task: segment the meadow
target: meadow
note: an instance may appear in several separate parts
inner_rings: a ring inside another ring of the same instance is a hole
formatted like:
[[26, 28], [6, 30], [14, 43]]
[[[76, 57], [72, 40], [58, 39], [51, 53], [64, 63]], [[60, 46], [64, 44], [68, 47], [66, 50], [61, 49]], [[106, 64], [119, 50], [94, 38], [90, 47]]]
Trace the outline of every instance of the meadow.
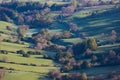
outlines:
[[[106, 6], [87, 7], [86, 6], [83, 10], [79, 10], [75, 12], [68, 17], [63, 18], [61, 21], [66, 22], [66, 24], [69, 24], [71, 22], [76, 23], [81, 34], [82, 33], [88, 34], [87, 35], [87, 39], [89, 36], [89, 38], [93, 37], [98, 40], [100, 40], [100, 41], [96, 43], [101, 44], [103, 45], [98, 45], [97, 50], [92, 52], [94, 55], [99, 54], [108, 53], [110, 49], [111, 50], [118, 48], [120, 45], [120, 43], [119, 42], [112, 44], [109, 43], [105, 44], [103, 44], [110, 41], [111, 31], [114, 30], [117, 32], [117, 40], [120, 40], [120, 31], [119, 33], [120, 27], [120, 12], [115, 13], [114, 7], [116, 6], [112, 5], [107, 6], [105, 5]], [[37, 51], [33, 48], [29, 48], [29, 46], [33, 43], [27, 42], [23, 43], [25, 44], [20, 44], [13, 42], [0, 41], [0, 50], [4, 50], [8, 51], [8, 54], [4, 54], [0, 53], [0, 67], [4, 67], [7, 69], [4, 77], [3, 80], [45, 80], [43, 79], [47, 80], [48, 76], [47, 74], [50, 70], [55, 69], [59, 69], [61, 64], [55, 62], [55, 61], [51, 59], [47, 59], [42, 55], [30, 55], [30, 57], [23, 57], [22, 54], [16, 54], [16, 51], [21, 50], [26, 51], [24, 52], [31, 51]], [[76, 71], [70, 71], [70, 73], [76, 72], [80, 72], [82, 73], [84, 72], [88, 74], [89, 75], [95, 75], [106, 74], [104, 75], [111, 73], [115, 71], [119, 71], [120, 65], [116, 65], [118, 66], [112, 66], [98, 67], [94, 67], [87, 69], [83, 69]], [[19, 26], [15, 25], [15, 24], [3, 21], [0, 21], [0, 39], [10, 39], [15, 33], [14, 37], [18, 37], [16, 33], [18, 32], [16, 31]], [[60, 34], [64, 31], [69, 30], [68, 25], [66, 25], [56, 20], [53, 20], [51, 27], [48, 28], [48, 30], [51, 36], [53, 36], [56, 34]], [[60, 39], [55, 41], [54, 44], [63, 45], [63, 46], [74, 45], [82, 42], [84, 39], [80, 37], [75, 38], [73, 37], [74, 38]], [[28, 37], [32, 37], [32, 34], [38, 33], [40, 30], [40, 28], [32, 28], [28, 30], [27, 30], [25, 34]], [[45, 16], [52, 18], [53, 19], [54, 19], [54, 17], [62, 13], [60, 12], [51, 11], [50, 13]], [[44, 54], [45, 53], [52, 55], [52, 53], [48, 51], [41, 50], [37, 50], [40, 52]], [[57, 2], [58, 5], [65, 4], [69, 4], [66, 2]], [[51, 1], [50, 0], [48, 4], [51, 5], [55, 3], [56, 2]], [[8, 30], [5, 26], [9, 26], [13, 29], [12, 30]], [[7, 62], [3, 62], [3, 58], [5, 57], [7, 58]], [[96, 12], [98, 13], [92, 16], [92, 12], [93, 13]], [[55, 51], [53, 55], [57, 54], [56, 53]], [[106, 37], [103, 37], [103, 33], [104, 35]], [[41, 1], [44, 3], [44, 0]]]
[[[30, 51], [36, 51], [33, 49], [27, 48], [29, 45], [29, 43], [21, 44], [6, 42], [0, 42], [0, 50], [6, 50], [10, 52], [7, 54], [8, 55], [4, 54], [0, 54], [0, 61], [2, 61], [5, 56], [7, 57], [8, 61], [7, 63], [0, 62], [0, 67], [4, 67], [8, 69], [6, 72], [5, 77], [4, 76], [3, 80], [27, 80], [25, 79], [34, 80], [39, 80], [39, 78], [42, 78], [46, 76], [46, 75], [49, 71], [49, 70], [57, 68], [53, 66], [56, 64], [51, 60], [49, 59], [43, 59], [43, 56], [41, 55], [32, 55], [28, 58], [24, 57], [21, 56], [23, 55], [17, 54], [15, 53], [17, 50], [24, 50], [25, 52]], [[15, 33], [15, 29], [18, 27], [10, 23], [2, 21], [0, 21], [0, 31], [6, 32], [4, 33], [0, 33], [0, 38], [5, 39], [9, 39], [11, 35], [9, 34], [14, 33]], [[6, 29], [6, 26], [11, 26], [14, 31], [10, 31]], [[32, 66], [33, 64], [37, 66]], [[9, 53], [12, 52], [14, 52], [14, 53]], [[9, 70], [10, 69], [12, 70]]]

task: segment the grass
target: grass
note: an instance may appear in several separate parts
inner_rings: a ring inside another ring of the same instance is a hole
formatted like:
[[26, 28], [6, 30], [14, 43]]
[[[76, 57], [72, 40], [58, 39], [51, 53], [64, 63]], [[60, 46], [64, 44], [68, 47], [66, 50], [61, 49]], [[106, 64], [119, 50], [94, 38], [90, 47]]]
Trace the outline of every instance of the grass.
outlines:
[[[2, 79], [5, 80], [27, 80], [25, 79], [32, 80], [38, 80], [45, 77], [45, 76], [49, 71], [49, 70], [57, 68], [52, 66], [54, 66], [54, 62], [51, 60], [46, 59], [42, 59], [42, 56], [40, 55], [30, 55], [32, 56], [28, 58], [22, 57], [18, 54], [8, 53], [10, 54], [5, 55], [7, 54], [0, 54], [0, 60], [2, 60], [3, 56], [7, 56], [8, 60], [8, 62], [15, 62], [15, 64], [10, 63], [6, 63], [0, 62], [0, 67], [4, 67], [8, 69], [12, 68], [13, 69], [12, 72], [8, 70], [7, 71], [4, 78]], [[32, 64], [36, 64], [38, 66], [33, 66], [29, 65], [32, 63]], [[19, 65], [22, 63], [28, 64], [28, 66], [26, 65]], [[44, 66], [40, 66], [42, 65], [50, 65], [45, 67]]]
[[11, 23], [3, 21], [0, 21], [0, 25], [1, 27], [0, 28], [5, 28], [7, 26], [11, 26], [12, 28], [16, 28], [16, 26]]
[[[2, 21], [0, 21], [0, 31], [4, 32], [5, 33], [0, 33], [0, 38], [3, 39], [8, 39], [12, 36], [9, 34], [15, 34], [16, 32], [15, 31], [17, 27], [17, 26], [14, 25], [14, 24]], [[6, 29], [6, 26], [10, 26], [12, 29], [12, 31]]]
[[5, 80], [24, 80], [28, 79], [29, 80], [38, 80], [38, 78], [45, 76], [38, 73], [27, 72], [19, 71], [12, 71], [12, 73], [11, 73], [8, 71], [7, 71], [4, 78], [2, 79]]
[[48, 14], [48, 17], [54, 18], [56, 16], [60, 14], [58, 13], [52, 12]]
[[[84, 10], [79, 12], [74, 13], [72, 16], [65, 19], [66, 21], [70, 20], [78, 25], [80, 32], [86, 32], [90, 37], [93, 36], [96, 38], [100, 38], [101, 37], [100, 34], [104, 32], [106, 34], [110, 35], [111, 30], [116, 30], [118, 34], [117, 33], [118, 37], [120, 35], [119, 31], [120, 27], [119, 24], [120, 20], [120, 13], [116, 13], [111, 15], [112, 14], [105, 14], [101, 13], [107, 11], [105, 10], [107, 9], [102, 7], [100, 8], [92, 9], [88, 10]], [[41, 55], [38, 55], [30, 56], [30, 58], [21, 57], [21, 55], [10, 53], [6, 55], [2, 54], [0, 54], [0, 60], [2, 60], [3, 56], [7, 56], [9, 61], [8, 62], [22, 63], [29, 64], [44, 65], [51, 65], [46, 67], [38, 66], [30, 66], [17, 64], [5, 63], [0, 62], [0, 67], [1, 67], [11, 68], [16, 69], [11, 73], [10, 74], [8, 70], [3, 80], [27, 80], [38, 80], [39, 77], [43, 77], [43, 75], [47, 73], [49, 70], [54, 69], [57, 67], [53, 67], [55, 63], [51, 60], [46, 59], [42, 59]], [[14, 51], [14, 52], [18, 50], [31, 51], [35, 51], [32, 49], [26, 48], [30, 45], [28, 44], [24, 44], [26, 45], [20, 44], [4, 42], [1, 42], [0, 45], [0, 50], [3, 50]], [[81, 72], [85, 72], [89, 75], [93, 74], [93, 75], [97, 74], [106, 73], [104, 74], [109, 73], [115, 70], [119, 71], [120, 66], [114, 66], [110, 67], [101, 67], [91, 68], [86, 70], [82, 70]], [[51, 35], [62, 32], [62, 30], [66, 30], [68, 29], [67, 27], [69, 26], [55, 22], [53, 25], [53, 26], [55, 29], [54, 30], [50, 30]], [[96, 53], [101, 53], [104, 51], [108, 50], [113, 49], [120, 44], [116, 44], [112, 45], [106, 45], [98, 47], [98, 50], [94, 52]], [[11, 31], [7, 30], [5, 26], [11, 26], [15, 29], [16, 29], [15, 25], [6, 22], [0, 21], [0, 31], [3, 31], [7, 33], [12, 33]], [[70, 43], [75, 44], [82, 41], [80, 38], [72, 38], [68, 39], [61, 39], [59, 43], [66, 45], [64, 44], [66, 43]], [[100, 14], [96, 16], [92, 17], [91, 18], [88, 14], [84, 14], [92, 11], [96, 11], [94, 10], [99, 10], [100, 12]], [[2, 34], [2, 37], [5, 38], [9, 38], [9, 35], [6, 34]], [[57, 15], [58, 14], [52, 14], [52, 13], [47, 16], [53, 17]], [[30, 30], [28, 34], [30, 36], [29, 34], [34, 31], [35, 32], [37, 31], [33, 30]], [[53, 2], [49, 3], [52, 4], [53, 4]], [[64, 4], [62, 3], [57, 3], [60, 4]]]
[[45, 73], [49, 72], [49, 70], [54, 69], [56, 68], [54, 67], [46, 67], [32, 66], [28, 66], [15, 64], [5, 63], [0, 63], [1, 67], [4, 67], [9, 69], [10, 68], [14, 68], [12, 69], [23, 71], [32, 72]]
[[113, 8], [115, 6], [111, 5], [106, 5], [108, 6], [104, 5], [105, 6], [99, 6], [87, 7], [83, 10], [81, 10], [73, 14], [71, 14], [73, 15], [67, 18], [70, 19], [71, 17], [71, 19], [75, 17], [80, 18], [86, 17], [91, 15], [92, 12], [97, 11], [100, 13], [102, 13], [108, 10]]
[[[64, 21], [68, 22], [72, 22], [77, 24], [79, 29], [81, 33], [85, 33], [90, 37], [94, 37], [98, 39], [102, 39], [102, 43], [109, 40], [109, 39], [111, 35], [111, 31], [114, 30], [117, 32], [117, 37], [119, 40], [120, 36], [120, 31], [119, 33], [120, 25], [119, 27], [120, 23], [120, 12], [116, 12], [116, 13], [113, 11], [114, 13], [115, 14], [109, 13], [111, 14], [105, 13], [110, 10], [115, 10], [113, 9], [114, 7], [114, 5], [105, 6], [107, 5], [103, 6], [98, 6], [86, 9], [87, 10], [83, 10], [76, 12], [69, 17], [65, 18]], [[51, 25], [56, 29], [54, 30], [50, 30], [52, 31], [52, 35], [55, 34], [56, 34], [57, 29], [59, 34], [60, 32], [65, 30], [69, 30], [67, 25], [61, 23], [55, 22], [53, 22], [55, 23]], [[67, 44], [80, 42], [79, 41], [75, 39], [71, 39], [71, 38], [69, 39], [65, 39], [58, 41], [56, 41], [56, 43], [64, 45], [64, 44], [66, 45]], [[98, 11], [98, 15], [94, 16], [90, 16], [93, 11], [94, 12], [95, 11]], [[102, 37], [102, 33], [105, 33], [103, 34], [107, 35], [107, 37], [101, 38]], [[50, 15], [53, 16], [55, 15]], [[88, 14], [89, 12], [90, 14]]]
[[8, 30], [7, 31], [6, 26], [10, 26], [11, 28], [16, 29], [17, 27], [17, 26], [13, 24], [8, 22], [0, 21], [0, 31], [7, 32], [7, 33], [11, 33], [13, 32]]
[[[42, 59], [41, 57], [43, 56], [34, 55], [29, 58], [21, 57], [21, 56], [17, 54], [10, 53], [6, 55], [4, 54], [0, 54], [0, 59], [1, 61], [3, 56], [7, 56], [8, 58], [8, 62], [15, 62], [15, 64], [14, 64], [10, 63], [6, 63], [0, 62], [0, 67], [4, 67], [8, 69], [15, 69], [13, 70], [7, 70], [5, 75], [3, 79], [1, 80], [17, 80], [15, 79], [20, 80], [38, 80], [42, 78], [45, 78], [46, 74], [50, 71], [48, 70], [54, 69], [57, 67], [52, 67], [54, 64], [52, 60]], [[33, 63], [31, 64], [36, 64], [37, 66], [25, 65], [16, 64], [17, 63], [24, 63], [29, 64]], [[50, 65], [45, 67], [42, 66], [39, 66], [37, 65]]]
[[71, 2], [57, 2], [53, 0], [49, 1], [43, 0], [19, 0], [17, 1], [24, 2], [29, 2], [27, 1], [37, 2], [44, 3], [42, 4], [47, 3], [50, 7], [52, 4], [56, 4], [55, 3], [59, 5], [63, 4], [67, 4]]
[[3, 39], [9, 39], [9, 35], [5, 34], [1, 34], [0, 38], [1, 37]]
[[[105, 13], [110, 10], [111, 10], [115, 10], [112, 8], [115, 6], [98, 6], [100, 7], [96, 7], [93, 9], [91, 8], [87, 10], [82, 10], [73, 14], [71, 14], [73, 15], [65, 19], [66, 21], [71, 20], [71, 22], [73, 22], [77, 24], [81, 32], [86, 32], [88, 35], [93, 36], [97, 36], [101, 34], [102, 33], [110, 34], [110, 33], [113, 29], [116, 30], [119, 34], [120, 35], [119, 31], [120, 27], [119, 28], [120, 22], [120, 12], [115, 12], [113, 11], [114, 13], [115, 14], [111, 13]], [[94, 11], [98, 11], [98, 15], [94, 16], [90, 16], [92, 11], [93, 13]]]
[[82, 39], [78, 38], [72, 38], [70, 39], [63, 39], [62, 38], [63, 42], [67, 43], [65, 42], [75, 44], [82, 42]]
[[[28, 58], [22, 57], [18, 54], [8, 53], [10, 54], [5, 55], [7, 54], [0, 54], [0, 60], [2, 60], [3, 56], [7, 56], [8, 58], [8, 62], [15, 62], [15, 64], [10, 63], [6, 63], [0, 62], [0, 67], [4, 67], [8, 69], [13, 68], [11, 69], [15, 69], [11, 71], [9, 70], [7, 70], [4, 78], [2, 79], [5, 80], [27, 80], [25, 79], [32, 80], [38, 80], [45, 77], [45, 76], [49, 71], [49, 70], [57, 68], [52, 66], [54, 66], [54, 64], [52, 60], [42, 59], [42, 56], [40, 55], [34, 55]], [[20, 63], [30, 64], [33, 63], [31, 64], [35, 64], [38, 66], [24, 65], [20, 65]], [[39, 65], [50, 65], [45, 67]]]
[[120, 44], [120, 43], [115, 43], [117, 44], [111, 44], [99, 46], [98, 47], [96, 51], [93, 51], [94, 54], [100, 54], [107, 53], [111, 50], [113, 50], [117, 48], [118, 48], [118, 47]]
[[[83, 69], [79, 71], [75, 71], [75, 72], [79, 72], [83, 73], [84, 72], [88, 74], [89, 75], [95, 76], [96, 75], [102, 75], [100, 74], [105, 75], [111, 73], [115, 71], [120, 71], [119, 67], [120, 69], [120, 65], [116, 65], [118, 66], [112, 66], [98, 67], [94, 67], [87, 69]], [[73, 71], [72, 72], [73, 74]]]
[[[54, 66], [54, 62], [52, 60], [44, 59], [43, 59], [41, 55], [31, 55], [30, 58], [26, 58], [21, 56], [22, 55], [10, 53], [6, 55], [4, 54], [0, 54], [0, 60], [2, 60], [3, 56], [7, 56], [9, 61], [8, 62], [8, 63], [4, 63], [0, 62], [0, 67], [5, 67], [9, 69], [10, 68], [15, 69], [14, 72], [13, 70], [11, 74], [7, 69], [7, 71], [3, 80], [27, 80], [25, 79], [32, 80], [39, 80], [39, 78], [43, 78], [48, 71], [49, 73], [49, 70], [57, 68], [52, 66]], [[4, 50], [16, 52], [18, 50], [24, 50], [25, 52], [30, 51], [36, 51], [33, 49], [27, 48], [29, 45], [29, 43], [23, 44], [12, 43], [6, 42], [0, 42], [0, 50]], [[10, 26], [15, 30], [17, 27], [14, 25], [10, 23], [2, 21], [0, 21], [0, 31], [6, 32], [4, 33], [6, 34], [2, 33], [0, 37], [4, 39], [9, 39], [11, 35], [8, 34], [14, 33], [14, 31], [10, 31], [6, 29], [6, 26]], [[43, 65], [50, 65], [46, 67], [44, 67], [40, 66]], [[30, 64], [34, 64], [38, 66], [32, 66]], [[14, 62], [16, 64], [9, 63], [10, 62]], [[22, 64], [27, 64], [29, 65], [20, 65]]]
[[46, 3], [50, 4], [48, 5], [51, 6], [52, 4], [56, 4], [60, 5], [65, 4], [69, 4], [71, 2], [60, 2], [50, 1]]
[[80, 27], [81, 32], [86, 32], [90, 35], [95, 35], [93, 36], [97, 35], [101, 35], [99, 34], [102, 33], [110, 34], [110, 33], [113, 29], [117, 31], [118, 33], [119, 31], [118, 32], [119, 28], [120, 19], [119, 21], [120, 15], [119, 17], [120, 13], [118, 13], [114, 14], [110, 15], [112, 14], [101, 14], [95, 17], [91, 17], [81, 18], [73, 18], [73, 20], [77, 25], [78, 23], [79, 29]]
[[19, 44], [6, 42], [1, 42], [0, 45], [1, 45], [0, 48], [2, 50], [15, 51], [20, 50], [24, 50], [28, 48], [24, 48], [27, 46], [25, 45]]
[[1, 42], [0, 45], [0, 50], [15, 51], [14, 52], [18, 50], [31, 51], [35, 51], [33, 49], [27, 48], [29, 45], [30, 44], [21, 44], [13, 43], [5, 42]]
[[[37, 55], [33, 56], [31, 54], [30, 58], [26, 58], [21, 56], [21, 55], [10, 53], [6, 55], [4, 54], [0, 54], [0, 60], [2, 60], [3, 56], [7, 56], [9, 61], [8, 62], [22, 63], [30, 64], [33, 63], [31, 64], [42, 65], [46, 65], [46, 64], [50, 66], [53, 66], [54, 65], [52, 60], [42, 59], [42, 56], [41, 55]], [[44, 62], [44, 63], [43, 64], [43, 62]]]

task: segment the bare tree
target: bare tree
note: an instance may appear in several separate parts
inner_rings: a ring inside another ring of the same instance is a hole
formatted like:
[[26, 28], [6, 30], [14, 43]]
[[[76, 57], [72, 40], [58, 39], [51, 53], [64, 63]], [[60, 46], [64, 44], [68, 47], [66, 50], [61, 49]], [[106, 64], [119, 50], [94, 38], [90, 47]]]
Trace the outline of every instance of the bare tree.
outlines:
[[110, 40], [113, 45], [116, 41], [117, 35], [117, 33], [114, 29], [113, 31], [112, 29], [111, 34]]
[[3, 62], [8, 62], [8, 57], [7, 56], [3, 56]]
[[92, 50], [88, 48], [86, 50], [86, 54], [91, 54], [92, 52]]
[[2, 80], [5, 75], [6, 70], [7, 69], [3, 68], [1, 69], [0, 70], [0, 80]]
[[114, 35], [116, 35], [118, 33], [114, 30], [112, 30], [111, 34]]
[[112, 35], [110, 38], [110, 41], [113, 45], [116, 41], [117, 36], [116, 35]]
[[58, 69], [54, 69], [49, 72], [50, 77], [54, 80], [60, 80], [62, 76], [62, 75]]
[[82, 73], [81, 75], [81, 79], [83, 80], [87, 80], [87, 74], [86, 73]]

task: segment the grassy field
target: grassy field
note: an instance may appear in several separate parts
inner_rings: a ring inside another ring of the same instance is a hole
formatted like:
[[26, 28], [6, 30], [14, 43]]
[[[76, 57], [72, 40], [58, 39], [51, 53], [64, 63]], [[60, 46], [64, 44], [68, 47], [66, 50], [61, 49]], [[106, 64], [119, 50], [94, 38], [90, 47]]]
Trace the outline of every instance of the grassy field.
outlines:
[[0, 21], [0, 31], [3, 31], [9, 33], [13, 32], [8, 30], [7, 31], [6, 26], [10, 26], [11, 28], [16, 29], [17, 27], [18, 26], [11, 24], [13, 23], [3, 22], [5, 21]]
[[[120, 69], [120, 65], [116, 66], [112, 66], [100, 67], [94, 67], [87, 69], [83, 69], [79, 71], [75, 71], [75, 72], [79, 72], [83, 73], [84, 72], [88, 74], [89, 75], [93, 75], [91, 76], [95, 75], [93, 76], [100, 75], [105, 75], [116, 71], [120, 71], [119, 67]], [[73, 73], [72, 71], [71, 73]]]
[[99, 35], [104, 32], [106, 34], [111, 34], [109, 33], [113, 30], [115, 30], [119, 33], [120, 26], [119, 28], [120, 20], [119, 21], [120, 15], [119, 17], [120, 13], [112, 14], [104, 14], [102, 13], [94, 17], [90, 16], [92, 17], [79, 18], [75, 17], [73, 18], [73, 22], [74, 22], [78, 25], [80, 30], [82, 31], [80, 32], [86, 32], [90, 35], [94, 36]]
[[35, 50], [28, 48], [27, 49], [28, 45], [29, 44], [22, 45], [24, 44], [19, 44], [6, 42], [1, 42], [0, 45], [1, 45], [0, 48], [2, 50], [12, 51], [16, 52], [15, 51], [19, 50], [30, 51], [28, 50], [33, 51]]
[[[39, 2], [44, 4], [45, 3], [46, 3], [51, 6], [52, 4], [56, 4], [60, 5], [63, 4], [67, 4], [71, 2], [63, 2], [57, 1], [57, 2], [53, 0], [49, 1], [43, 0], [17, 0], [20, 2], [29, 2], [27, 1], [35, 2]], [[1, 3], [3, 2], [0, 0], [0, 4]], [[6, 1], [9, 2], [10, 2], [10, 0]]]
[[[0, 31], [5, 33], [0, 33], [0, 38], [3, 39], [9, 39], [11, 36], [11, 34], [16, 34], [16, 32], [15, 32], [17, 28], [17, 26], [12, 24], [13, 23], [3, 22], [5, 21], [0, 21]], [[6, 26], [10, 26], [12, 30], [13, 31], [8, 30], [6, 27]]]
[[0, 60], [2, 60], [3, 56], [7, 56], [9, 61], [8, 62], [22, 63], [31, 64], [42, 65], [46, 65], [46, 64], [50, 66], [54, 66], [53, 61], [52, 60], [42, 59], [42, 56], [40, 55], [31, 55], [30, 58], [26, 58], [21, 56], [21, 55], [10, 53], [6, 55], [5, 54], [1, 54], [0, 56]]
[[8, 72], [6, 73], [4, 78], [2, 79], [5, 80], [27, 80], [25, 79], [32, 80], [39, 80], [37, 79], [41, 77], [45, 75], [37, 73], [30, 72], [16, 71], [14, 71], [10, 73], [10, 71], [6, 71]]
[[69, 43], [76, 44], [82, 42], [82, 39], [80, 38], [73, 38], [69, 39], [62, 39], [62, 41], [66, 43], [66, 42]]
[[13, 68], [13, 69], [22, 71], [33, 72], [46, 73], [50, 71], [48, 70], [55, 69], [55, 67], [46, 67], [32, 66], [28, 66], [15, 64], [5, 63], [0, 63], [1, 67], [4, 67], [10, 69], [8, 68]]
[[[94, 37], [100, 39], [102, 38], [101, 34], [104, 33], [109, 36], [105, 38], [104, 37], [103, 41], [108, 40], [112, 30], [116, 30], [118, 38], [120, 35], [120, 31], [119, 33], [120, 27], [120, 12], [113, 14], [104, 14], [105, 11], [109, 10], [107, 6], [105, 7], [97, 8], [93, 9], [78, 11], [80, 12], [76, 12], [71, 16], [66, 18], [63, 20], [73, 22], [77, 24], [79, 29], [81, 33], [84, 32], [88, 34], [90, 38], [91, 37]], [[6, 54], [8, 55], [2, 54], [0, 54], [0, 60], [2, 60], [5, 55], [8, 59], [8, 63], [7, 61], [6, 63], [0, 62], [0, 67], [6, 67], [7, 69], [13, 68], [11, 69], [16, 69], [11, 72], [8, 69], [7, 71], [5, 76], [3, 80], [40, 80], [38, 79], [44, 77], [47, 72], [52, 69], [53, 69], [57, 68], [53, 66], [56, 64], [51, 60], [49, 59], [43, 59], [43, 56], [39, 55], [32, 55], [28, 58], [23, 57], [19, 54], [11, 53]], [[1, 42], [0, 45], [0, 50], [4, 50], [16, 52], [18, 50], [24, 50], [25, 52], [30, 51], [36, 51], [33, 49], [27, 48], [30, 44], [28, 43], [24, 44], [20, 44], [5, 42]], [[119, 71], [120, 66], [113, 66], [111, 67], [98, 67], [85, 70], [80, 71], [82, 72], [86, 72], [88, 75], [95, 74], [104, 74], [109, 73], [115, 70]], [[0, 30], [8, 34], [1, 34], [0, 38], [7, 39], [9, 39], [11, 33], [15, 33], [15, 31], [14, 30], [18, 27], [14, 25], [13, 24], [2, 21], [0, 21]], [[53, 30], [49, 30], [51, 35], [58, 34], [59, 34], [65, 30], [68, 30], [68, 26], [61, 24], [57, 22], [55, 22], [51, 25], [55, 28]], [[82, 39], [80, 38], [71, 38], [67, 39], [61, 39], [55, 43], [66, 45], [71, 44], [76, 44], [82, 41]], [[111, 45], [111, 44], [100, 46], [99, 46], [97, 51], [94, 51], [94, 53], [101, 53], [105, 51], [110, 51], [108, 50], [113, 49], [120, 45], [118, 42], [117, 44]], [[94, 11], [98, 10], [99, 12], [99, 14], [93, 17], [94, 16], [90, 16], [90, 14], [85, 14]], [[36, 33], [37, 31], [38, 30], [34, 29], [27, 32], [28, 37], [29, 36], [31, 36], [33, 32]], [[11, 26], [13, 29], [13, 31], [8, 30], [7, 31], [6, 26]], [[48, 16], [53, 17], [59, 14], [54, 14], [51, 12]], [[55, 2], [49, 2], [50, 5], [54, 3]], [[63, 4], [62, 2], [58, 2], [58, 4]], [[31, 64], [35, 64], [37, 66], [32, 66]], [[9, 62], [14, 62], [14, 64], [12, 63]], [[23, 65], [23, 64], [27, 64], [28, 65]], [[45, 66], [45, 65], [49, 65], [50, 66]], [[64, 4], [66, 4], [65, 2]]]
[[[110, 13], [107, 13], [107, 11], [109, 12], [109, 10], [113, 10], [114, 13], [114, 11], [113, 7], [115, 7], [111, 5], [109, 6], [101, 6], [84, 10], [83, 10], [76, 12], [69, 17], [65, 18], [64, 21], [68, 22], [72, 21], [70, 22], [76, 23], [80, 31], [80, 33], [85, 33], [90, 37], [94, 37], [98, 39], [102, 39], [103, 41], [103, 42], [110, 39], [112, 29], [113, 31], [114, 29], [117, 33], [117, 38], [120, 39], [120, 30], [119, 32], [120, 28], [120, 12], [117, 12], [113, 14], [112, 12]], [[54, 26], [54, 27], [58, 27], [56, 28], [63, 30], [67, 30], [67, 26], [64, 25], [59, 23], [55, 23]], [[70, 43], [69, 42], [74, 42], [75, 40], [76, 39], [71, 39], [69, 40], [71, 41], [67, 40], [62, 41], [66, 43], [66, 42]], [[92, 12], [93, 12], [96, 11], [98, 12], [98, 14], [94, 16], [90, 16]], [[103, 33], [106, 35], [107, 35], [107, 37], [101, 38]]]
[[[8, 62], [6, 63], [0, 62], [0, 67], [4, 67], [8, 69], [15, 69], [13, 70], [7, 70], [5, 76], [2, 80], [27, 80], [25, 79], [32, 80], [38, 80], [44, 77], [49, 71], [49, 70], [57, 68], [53, 66], [56, 64], [51, 60], [47, 59], [43, 59], [43, 56], [41, 55], [32, 55], [28, 58], [22, 57], [22, 55], [13, 53], [8, 53], [7, 55], [5, 54], [0, 54], [0, 60], [2, 60], [5, 55], [8, 59]], [[21, 44], [6, 42], [0, 42], [0, 50], [5, 50], [15, 52], [18, 50], [24, 50], [25, 52], [30, 51], [35, 51], [34, 49], [26, 48], [30, 45], [29, 43]], [[2, 21], [0, 21], [0, 31], [4, 32], [5, 33], [0, 33], [0, 38], [5, 39], [10, 39], [12, 33], [15, 33], [15, 31], [17, 28], [18, 27], [10, 23]], [[11, 31], [6, 29], [6, 26], [10, 26], [13, 30]], [[30, 64], [33, 64], [37, 66], [33, 66]], [[26, 65], [23, 64], [28, 64]], [[46, 65], [48, 66], [45, 66]]]
[[[5, 55], [8, 59], [8, 62], [6, 63], [0, 62], [0, 67], [4, 67], [8, 69], [15, 69], [13, 70], [7, 70], [7, 71], [3, 80], [9, 80], [7, 79], [12, 80], [17, 80], [15, 79], [20, 80], [27, 80], [25, 79], [34, 80], [38, 80], [38, 78], [43, 78], [45, 75], [46, 74], [50, 71], [49, 70], [57, 68], [52, 66], [54, 66], [54, 62], [52, 60], [42, 59], [42, 56], [40, 55], [34, 55], [29, 58], [22, 57], [18, 54], [16, 54], [10, 53], [6, 55], [4, 54], [0, 54], [0, 60], [2, 60]], [[29, 64], [34, 64], [38, 66], [32, 66]], [[28, 64], [26, 65], [20, 65], [22, 64]], [[49, 65], [45, 67], [46, 66], [41, 66], [44, 65]], [[12, 63], [9, 62], [14, 62], [14, 64]]]

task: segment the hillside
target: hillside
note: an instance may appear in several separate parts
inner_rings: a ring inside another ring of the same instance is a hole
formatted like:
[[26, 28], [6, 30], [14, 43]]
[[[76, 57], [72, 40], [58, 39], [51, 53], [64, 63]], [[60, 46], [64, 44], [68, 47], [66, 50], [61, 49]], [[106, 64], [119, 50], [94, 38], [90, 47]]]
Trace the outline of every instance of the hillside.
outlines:
[[[120, 13], [120, 12], [115, 12], [114, 9], [110, 9], [114, 6], [109, 6], [105, 8], [105, 6], [103, 7], [99, 7], [93, 10], [93, 9], [86, 10], [82, 10], [77, 12], [73, 14], [71, 14], [73, 15], [69, 17], [64, 20], [67, 24], [67, 22], [72, 22], [76, 24], [77, 24], [78, 27], [80, 31], [80, 33], [85, 33], [91, 37], [94, 37], [98, 39], [102, 37], [102, 34], [110, 35], [111, 31], [114, 30], [118, 32], [117, 35], [118, 35], [118, 39], [120, 38], [119, 35], [120, 35], [119, 31], [120, 27], [119, 28], [120, 22], [120, 15], [119, 17]], [[53, 30], [52, 34], [55, 30], [59, 30], [58, 29], [60, 30], [56, 32], [58, 33], [61, 32], [63, 30], [67, 30], [68, 28], [68, 26], [66, 26], [61, 23], [56, 23], [54, 24], [53, 25], [58, 28]], [[71, 42], [72, 43], [77, 42], [79, 41], [75, 40], [77, 38], [71, 38], [73, 39], [69, 39], [71, 40], [70, 42], [68, 38], [68, 40], [65, 40], [65, 42], [69, 42], [67, 43]], [[91, 16], [91, 13], [94, 12], [96, 11], [98, 12], [97, 15], [93, 16]], [[106, 39], [108, 40], [109, 38], [104, 39], [106, 40]], [[64, 42], [63, 40], [65, 39], [62, 39], [63, 43]], [[111, 10], [111, 12], [108, 11]]]
[[[0, 35], [1, 39], [5, 39], [3, 38], [7, 39], [10, 38], [10, 34], [14, 34], [17, 28], [18, 27], [10, 23], [2, 21], [0, 21], [1, 26], [0, 24], [1, 37]], [[11, 26], [12, 30], [11, 31], [7, 29], [6, 25], [7, 26]]]
[[75, 0], [71, 3], [67, 2], [53, 2], [51, 0], [44, 4], [44, 0], [40, 0], [40, 3], [36, 2], [32, 0], [34, 2], [25, 2], [26, 0], [24, 2], [6, 3], [0, 4], [0, 62], [0, 80], [39, 80], [97, 80], [119, 80], [120, 70], [120, 30], [120, 6], [111, 1], [105, 2], [99, 1], [96, 3], [90, 1], [86, 2], [81, 6], [77, 4]]
[[[38, 80], [36, 79], [44, 77], [47, 72], [51, 69], [55, 69], [57, 67], [54, 67], [54, 62], [51, 60], [47, 59], [43, 59], [43, 55], [34, 55], [29, 58], [25, 58], [21, 56], [23, 55], [18, 54], [14, 54], [16, 53], [16, 51], [20, 50], [24, 50], [25, 52], [30, 51], [36, 51], [33, 49], [27, 48], [29, 45], [29, 43], [21, 44], [16, 43], [12, 42], [0, 42], [0, 50], [3, 50], [8, 51], [9, 54], [5, 55], [7, 54], [0, 54], [0, 62], [0, 67], [4, 67], [7, 68], [6, 74], [3, 80], [8, 80], [6, 79], [15, 80], [22, 80], [20, 79], [24, 80], [28, 79], [31, 80]], [[7, 22], [1, 21], [0, 22], [0, 32], [4, 32], [5, 33], [0, 33], [0, 39], [10, 39], [12, 36], [12, 34], [16, 33], [16, 29], [19, 28], [15, 25]], [[7, 59], [7, 63], [5, 63], [1, 62], [2, 61], [5, 56]], [[10, 26], [12, 30], [13, 31], [6, 29], [6, 26]], [[17, 36], [16, 34], [15, 36]]]

